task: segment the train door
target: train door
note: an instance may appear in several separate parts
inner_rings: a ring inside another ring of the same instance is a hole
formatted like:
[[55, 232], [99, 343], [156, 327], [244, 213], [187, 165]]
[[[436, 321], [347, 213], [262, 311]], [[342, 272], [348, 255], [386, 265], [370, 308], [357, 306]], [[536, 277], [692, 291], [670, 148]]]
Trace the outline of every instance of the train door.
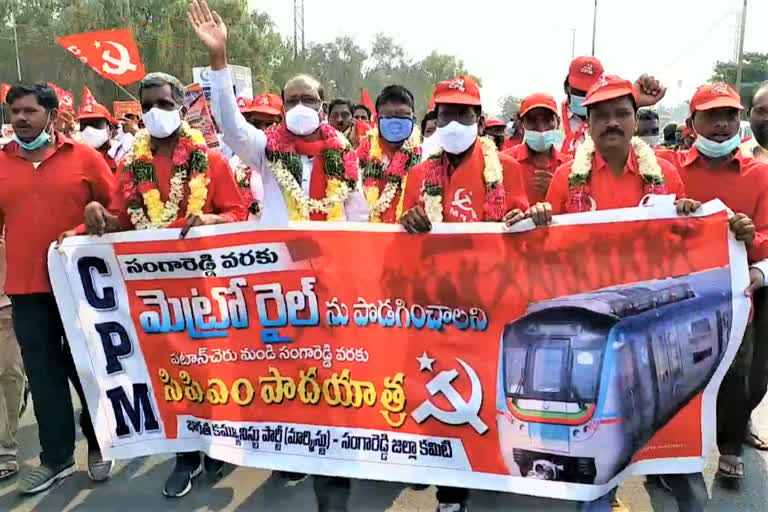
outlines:
[[[638, 439], [643, 439], [652, 433], [656, 404], [656, 398], [654, 376], [654, 363], [651, 357], [650, 341], [642, 331], [629, 331], [627, 335], [632, 347], [634, 367], [634, 387], [633, 392], [642, 426], [636, 430]], [[626, 329], [633, 329], [627, 325]]]
[[666, 421], [664, 414], [670, 409], [670, 405], [672, 390], [672, 377], [668, 358], [666, 350], [665, 338], [666, 334], [663, 324], [654, 328], [650, 335], [651, 356], [655, 364], [656, 384], [656, 402], [657, 406], [654, 416], [654, 427], [658, 426], [661, 422]]
[[671, 382], [672, 398], [677, 399], [683, 391], [683, 379], [682, 356], [680, 348], [680, 344], [676, 327], [672, 319], [668, 319], [664, 322], [666, 338], [665, 338], [671, 376]]

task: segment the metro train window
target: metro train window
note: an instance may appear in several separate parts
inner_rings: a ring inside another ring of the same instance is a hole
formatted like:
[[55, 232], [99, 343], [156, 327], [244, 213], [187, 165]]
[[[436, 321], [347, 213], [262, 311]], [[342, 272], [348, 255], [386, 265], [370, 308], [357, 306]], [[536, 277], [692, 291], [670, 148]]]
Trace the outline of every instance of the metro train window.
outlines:
[[552, 348], [540, 348], [535, 351], [534, 359], [533, 380], [533, 388], [535, 392], [548, 393], [558, 393], [561, 389], [562, 368], [565, 356], [565, 351], [560, 349]]
[[573, 364], [571, 376], [572, 387], [574, 398], [581, 400], [590, 401], [595, 399], [600, 367], [601, 350], [574, 350], [573, 355]]
[[705, 319], [698, 320], [691, 323], [690, 329], [691, 335], [698, 336], [709, 334], [711, 331], [709, 320], [705, 318]]
[[525, 392], [525, 388], [523, 380], [523, 375], [526, 362], [527, 349], [522, 347], [516, 347], [512, 348], [508, 347], [504, 349], [505, 361], [505, 376], [507, 389], [507, 393], [513, 395], [520, 394]]

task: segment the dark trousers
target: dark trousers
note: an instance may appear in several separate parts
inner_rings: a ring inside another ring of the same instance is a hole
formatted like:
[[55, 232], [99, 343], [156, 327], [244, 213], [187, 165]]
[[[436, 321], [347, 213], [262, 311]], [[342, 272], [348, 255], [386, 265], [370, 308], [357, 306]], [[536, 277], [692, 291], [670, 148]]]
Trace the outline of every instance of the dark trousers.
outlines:
[[750, 402], [750, 388], [749, 384], [755, 345], [755, 329], [754, 324], [749, 324], [747, 328], [739, 350], [720, 387], [717, 399], [717, 442], [721, 455], [730, 455], [741, 456], [743, 449], [742, 444], [745, 438], [747, 427], [751, 413]]
[[437, 490], [436, 497], [439, 503], [453, 504], [458, 503], [460, 504], [465, 503], [469, 495], [469, 489], [443, 486], [437, 486]]
[[313, 480], [313, 484], [318, 505], [318, 512], [329, 512], [346, 511], [348, 504], [350, 493], [351, 480], [349, 478], [314, 475]]
[[80, 425], [90, 447], [98, 447], [98, 445], [81, 386], [66, 339], [54, 296], [48, 293], [11, 296], [13, 311], [13, 323], [30, 387], [36, 420], [38, 424], [41, 449], [41, 463], [48, 466], [58, 466], [73, 458], [75, 443], [74, 413], [69, 383], [71, 381], [77, 392], [82, 406]]
[[665, 475], [664, 477], [670, 487], [678, 505], [679, 512], [703, 512], [708, 502], [708, 494], [705, 482], [702, 473], [694, 473], [692, 474], [681, 474]]
[[749, 380], [749, 405], [750, 413], [759, 405], [765, 396], [768, 388], [768, 288], [761, 288], [754, 296], [754, 325], [755, 329], [754, 340], [754, 346], [752, 354], [752, 361]]

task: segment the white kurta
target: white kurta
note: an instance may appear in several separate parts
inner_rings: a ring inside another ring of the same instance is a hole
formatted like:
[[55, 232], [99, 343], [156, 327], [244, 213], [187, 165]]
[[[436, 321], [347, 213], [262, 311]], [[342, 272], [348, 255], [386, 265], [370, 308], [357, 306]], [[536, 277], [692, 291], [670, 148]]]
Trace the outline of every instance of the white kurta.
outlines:
[[[231, 77], [227, 69], [211, 71], [210, 76], [212, 111], [221, 129], [224, 141], [241, 160], [255, 170], [259, 168], [263, 186], [263, 201], [264, 211], [260, 222], [271, 225], [279, 225], [287, 223], [290, 219], [282, 191], [273, 174], [266, 158], [266, 134], [249, 124], [240, 112], [234, 95]], [[369, 217], [369, 209], [359, 182], [357, 186], [351, 193], [344, 205], [344, 220], [362, 222], [367, 222]], [[313, 159], [301, 155], [303, 173], [301, 185], [305, 194], [309, 194], [313, 163]], [[254, 182], [257, 178], [255, 171], [252, 175], [251, 187], [255, 197], [259, 191], [259, 184]]]

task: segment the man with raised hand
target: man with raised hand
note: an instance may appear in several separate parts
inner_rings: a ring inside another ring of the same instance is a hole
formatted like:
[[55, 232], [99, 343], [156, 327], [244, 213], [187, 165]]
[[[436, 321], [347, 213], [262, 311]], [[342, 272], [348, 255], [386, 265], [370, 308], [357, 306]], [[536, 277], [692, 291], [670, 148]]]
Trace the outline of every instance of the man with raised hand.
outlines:
[[366, 222], [368, 218], [368, 206], [358, 184], [358, 162], [354, 151], [349, 142], [330, 125], [321, 121], [320, 113], [325, 97], [323, 86], [315, 79], [307, 75], [298, 75], [287, 81], [282, 92], [283, 98], [284, 122], [276, 128], [264, 132], [250, 125], [239, 111], [227, 65], [227, 27], [218, 14], [209, 10], [206, 3], [193, 1], [189, 13], [189, 19], [201, 41], [209, 52], [211, 67], [210, 75], [213, 113], [217, 119], [225, 141], [247, 166], [263, 170], [264, 211], [260, 221], [267, 224], [283, 224], [289, 221], [309, 220], [348, 221]]

